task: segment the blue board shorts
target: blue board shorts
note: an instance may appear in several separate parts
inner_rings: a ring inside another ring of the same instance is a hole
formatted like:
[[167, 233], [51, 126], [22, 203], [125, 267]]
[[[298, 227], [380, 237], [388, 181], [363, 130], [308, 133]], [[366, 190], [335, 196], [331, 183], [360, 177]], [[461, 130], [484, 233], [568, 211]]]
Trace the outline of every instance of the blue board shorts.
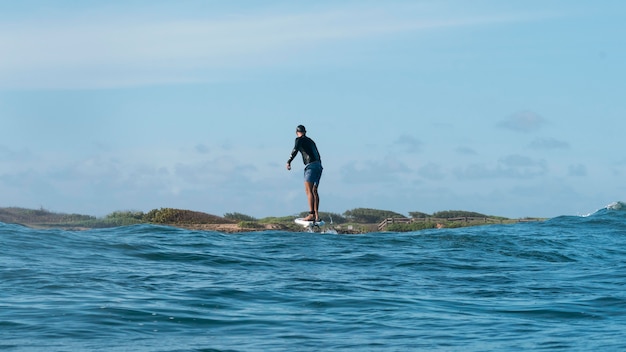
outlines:
[[318, 161], [307, 164], [304, 170], [304, 178], [305, 182], [310, 182], [317, 186], [319, 184], [321, 177], [323, 169], [321, 162]]

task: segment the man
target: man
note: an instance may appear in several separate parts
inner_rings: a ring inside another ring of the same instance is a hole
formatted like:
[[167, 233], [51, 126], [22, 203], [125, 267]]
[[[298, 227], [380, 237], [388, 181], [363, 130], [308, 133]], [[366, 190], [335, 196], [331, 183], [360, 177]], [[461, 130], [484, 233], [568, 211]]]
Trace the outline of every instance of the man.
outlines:
[[303, 220], [319, 222], [319, 210], [319, 201], [318, 188], [323, 169], [320, 156], [318, 150], [314, 141], [306, 136], [306, 130], [303, 125], [299, 125], [296, 129], [297, 138], [289, 159], [286, 166], [287, 170], [291, 170], [291, 163], [299, 151], [301, 154], [305, 165], [304, 174], [304, 183], [310, 210], [309, 215]]

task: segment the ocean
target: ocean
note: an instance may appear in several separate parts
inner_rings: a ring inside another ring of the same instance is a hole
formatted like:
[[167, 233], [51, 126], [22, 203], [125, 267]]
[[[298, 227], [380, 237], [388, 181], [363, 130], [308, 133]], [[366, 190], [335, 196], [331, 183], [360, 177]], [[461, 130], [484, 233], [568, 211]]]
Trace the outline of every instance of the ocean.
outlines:
[[527, 350], [574, 351], [626, 351], [626, 205], [618, 201], [587, 216], [561, 216], [540, 222], [394, 233], [386, 232], [351, 235], [268, 231], [233, 234], [144, 225], [82, 231], [42, 230], [0, 223], [0, 351], [514, 351]]

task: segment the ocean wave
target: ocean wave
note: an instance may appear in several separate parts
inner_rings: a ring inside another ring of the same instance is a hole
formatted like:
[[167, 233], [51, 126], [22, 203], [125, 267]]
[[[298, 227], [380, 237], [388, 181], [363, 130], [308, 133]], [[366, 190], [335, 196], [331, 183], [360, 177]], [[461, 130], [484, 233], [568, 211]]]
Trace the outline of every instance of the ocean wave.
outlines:
[[612, 213], [617, 213], [626, 212], [626, 203], [625, 203], [621, 201], [615, 201], [602, 208], [599, 209], [592, 213], [591, 213], [584, 216], [597, 216]]
[[564, 216], [540, 222], [419, 231], [408, 233], [373, 233], [351, 236], [327, 234], [279, 232], [228, 234], [150, 225], [140, 225], [84, 231], [42, 230], [0, 223], [0, 347], [11, 351], [98, 350], [174, 351], [187, 350], [305, 351], [328, 350], [463, 350], [467, 351], [557, 348], [568, 350], [624, 350], [626, 345], [622, 338], [626, 320], [626, 296], [622, 290], [626, 275], [626, 251], [622, 246], [626, 225], [622, 209], [608, 209], [588, 217]]
[[606, 206], [606, 209], [609, 210], [622, 211], [626, 211], [626, 203], [620, 201], [616, 201]]

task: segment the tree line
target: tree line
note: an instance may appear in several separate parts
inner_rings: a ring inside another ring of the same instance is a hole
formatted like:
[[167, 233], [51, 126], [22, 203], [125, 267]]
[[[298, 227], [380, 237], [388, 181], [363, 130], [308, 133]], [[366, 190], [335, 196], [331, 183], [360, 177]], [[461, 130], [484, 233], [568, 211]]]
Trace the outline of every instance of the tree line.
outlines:
[[[292, 223], [295, 216], [271, 217], [259, 219], [239, 212], [227, 213], [222, 217], [201, 212], [180, 209], [168, 208], [154, 209], [146, 213], [139, 211], [115, 211], [102, 218], [84, 215], [56, 213], [43, 209], [35, 210], [20, 208], [0, 208], [0, 222], [13, 223], [51, 225], [64, 225], [81, 226], [94, 228], [132, 225], [144, 223], [165, 224], [205, 224], [228, 223], [252, 223], [256, 222], [269, 223]], [[406, 218], [405, 215], [393, 211], [368, 208], [356, 208], [346, 211], [342, 214], [329, 212], [320, 212], [320, 217], [328, 223], [337, 224], [351, 223], [362, 224], [376, 224], [388, 218]], [[447, 210], [428, 214], [421, 212], [409, 212], [410, 217], [424, 219], [430, 218], [449, 219], [463, 217], [470, 217], [479, 218], [488, 216], [480, 213], [458, 210]], [[296, 217], [305, 217], [309, 213], [303, 212]]]

